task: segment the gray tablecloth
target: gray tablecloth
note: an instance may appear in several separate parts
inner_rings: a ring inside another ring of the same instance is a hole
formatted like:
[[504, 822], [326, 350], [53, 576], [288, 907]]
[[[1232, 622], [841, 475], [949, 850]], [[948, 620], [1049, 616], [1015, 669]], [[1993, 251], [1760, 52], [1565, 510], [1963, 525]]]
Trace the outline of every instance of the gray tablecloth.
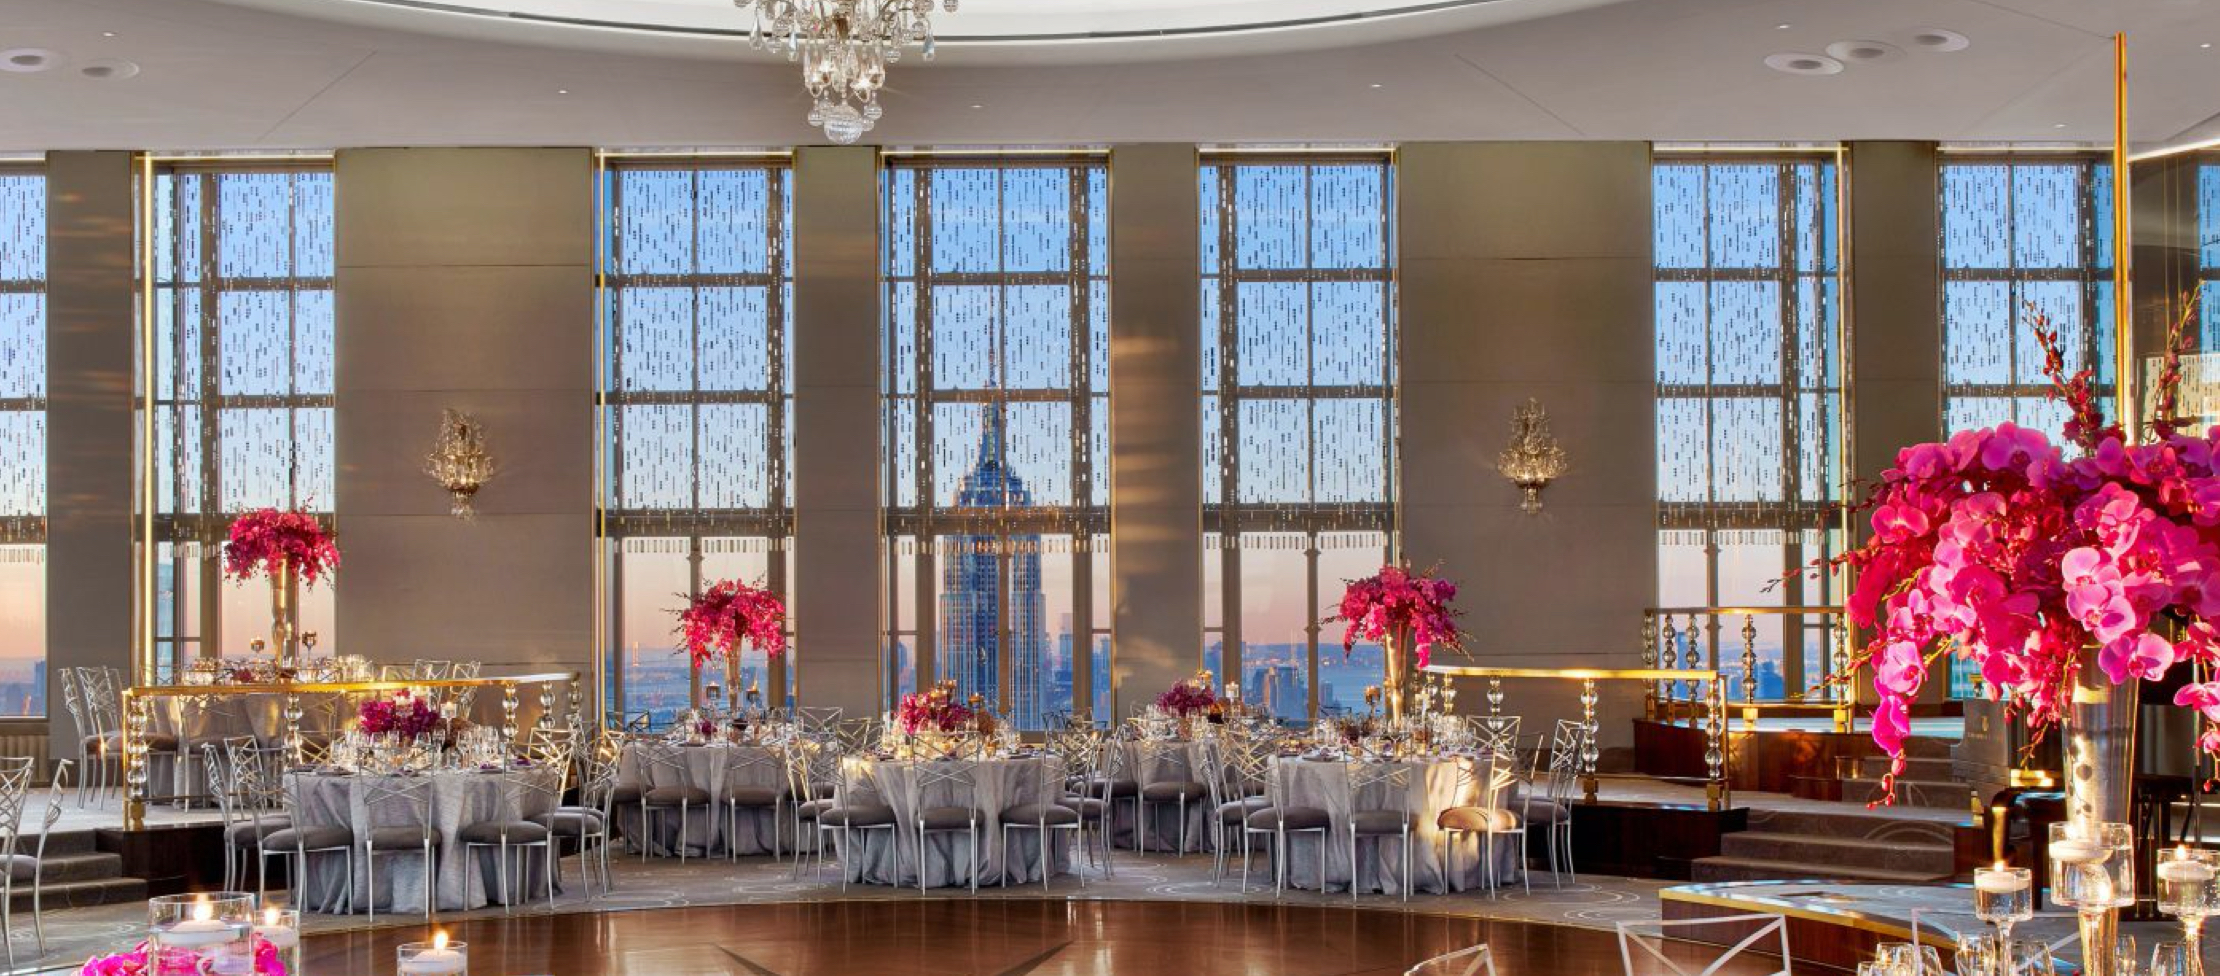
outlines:
[[[361, 911], [373, 901], [380, 911], [422, 912], [425, 899], [425, 874], [421, 854], [379, 853], [373, 893], [363, 851], [373, 820], [366, 798], [372, 783], [403, 780], [393, 776], [293, 774], [286, 777], [295, 803], [295, 821], [312, 826], [345, 825], [356, 835], [352, 854], [355, 890], [346, 890], [346, 871], [337, 854], [312, 855], [307, 886], [297, 889], [298, 906], [306, 910], [334, 913]], [[458, 833], [467, 825], [524, 819], [552, 810], [556, 798], [536, 790], [521, 790], [521, 803], [511, 804], [499, 774], [472, 772], [437, 772], [422, 775], [433, 782], [433, 816], [439, 910], [463, 910], [485, 906], [499, 888], [498, 853], [481, 849], [466, 858]], [[540, 853], [520, 858], [512, 854], [509, 883], [519, 898], [537, 897], [546, 888]], [[397, 805], [386, 807], [375, 826], [392, 826], [410, 821]], [[543, 769], [525, 773], [550, 791], [556, 786], [556, 771]], [[465, 885], [474, 860], [479, 877]]]
[[[284, 696], [275, 694], [213, 695], [202, 698], [186, 696], [149, 698], [149, 735], [176, 736], [182, 756], [159, 753], [149, 755], [149, 776], [155, 795], [200, 796], [208, 793], [203, 760], [203, 746], [232, 738], [249, 737], [265, 748], [280, 746], [285, 740]], [[303, 696], [301, 729], [304, 735], [330, 736], [354, 712], [344, 701], [334, 708], [327, 704], [333, 696]]]
[[[690, 782], [720, 801], [729, 787], [748, 786], [785, 790], [788, 784], [781, 752], [777, 747], [720, 743], [692, 746], [655, 742], [639, 742], [626, 744], [620, 758], [618, 781], [620, 789], [680, 786]], [[689, 855], [730, 852], [735, 846], [740, 854], [771, 853], [774, 835], [780, 839], [780, 850], [792, 850], [789, 809], [782, 803], [776, 817], [770, 808], [740, 808], [736, 835], [720, 802], [708, 808], [692, 807], [682, 819], [676, 809], [659, 810], [652, 819], [653, 831], [647, 830], [641, 806], [628, 803], [616, 808], [616, 828], [623, 836], [642, 842], [650, 853], [661, 856], [675, 855], [683, 818], [684, 843]], [[648, 760], [648, 754], [684, 763], [684, 775], [674, 766]]]
[[[1200, 741], [1114, 741], [1109, 744], [1109, 776], [1134, 780], [1143, 788], [1156, 783], [1180, 781], [1205, 782], [1205, 751], [1214, 745]], [[1150, 805], [1147, 838], [1149, 850], [1169, 852], [1178, 847], [1181, 835], [1180, 806], [1176, 802]], [[1212, 838], [1209, 829], [1211, 807], [1207, 790], [1186, 803], [1186, 853], [1209, 851]], [[1121, 799], [1112, 804], [1111, 817], [1113, 844], [1122, 849], [1136, 849], [1139, 840], [1135, 817], [1135, 803]]]
[[[1441, 832], [1434, 825], [1444, 809], [1475, 804], [1479, 798], [1475, 781], [1459, 777], [1458, 765], [1474, 760], [1446, 758], [1395, 763], [1411, 770], [1405, 808], [1418, 814], [1412, 837], [1411, 863], [1418, 891], [1434, 892], [1455, 891], [1484, 886], [1483, 838], [1471, 833], [1458, 833], [1444, 864]], [[1290, 806], [1325, 808], [1333, 825], [1326, 861], [1328, 886], [1346, 891], [1350, 881], [1349, 847], [1351, 813], [1392, 808], [1388, 782], [1373, 782], [1353, 797], [1347, 763], [1279, 758], [1274, 768]], [[1403, 889], [1401, 840], [1364, 838], [1358, 844], [1360, 890], [1400, 893]], [[1289, 884], [1308, 889], [1319, 889], [1317, 834], [1290, 835]], [[1499, 883], [1516, 882], [1523, 867], [1523, 839], [1516, 835], [1497, 835], [1493, 845]], [[1518, 801], [1508, 797], [1503, 801], [1516, 810]]]
[[[1006, 848], [1000, 812], [1022, 804], [1054, 801], [1058, 784], [1042, 785], [1043, 758], [929, 761], [918, 763], [895, 761], [851, 760], [843, 768], [845, 799], [852, 803], [884, 803], [894, 808], [898, 824], [914, 824], [918, 807], [962, 806], [965, 802], [956, 783], [935, 782], [918, 796], [919, 766], [969, 766], [973, 772], [978, 820], [980, 880], [981, 885], [1036, 883], [1042, 881], [1038, 831], [1012, 831]], [[860, 849], [842, 859], [850, 881], [916, 886], [919, 867], [918, 837], [914, 829], [897, 831], [893, 842], [900, 846], [899, 871], [888, 831], [855, 832], [849, 840]], [[926, 887], [968, 884], [971, 856], [965, 832], [927, 834], [923, 862]], [[1063, 873], [1069, 854], [1070, 830], [1052, 830], [1052, 847], [1047, 863], [1051, 876]]]

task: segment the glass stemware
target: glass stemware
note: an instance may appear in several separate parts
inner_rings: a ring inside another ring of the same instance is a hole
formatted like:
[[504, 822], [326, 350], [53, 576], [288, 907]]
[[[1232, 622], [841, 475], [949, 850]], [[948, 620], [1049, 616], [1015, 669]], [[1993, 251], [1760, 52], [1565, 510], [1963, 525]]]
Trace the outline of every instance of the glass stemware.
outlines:
[[2185, 942], [2163, 942], [2154, 947], [2147, 976], [2199, 976], [2202, 972], [2201, 960], [2198, 956], [2196, 944]]
[[1976, 917], [1995, 927], [1995, 937], [1991, 945], [1998, 958], [1992, 961], [1991, 968], [2000, 973], [2009, 973], [2011, 969], [2011, 932], [2013, 925], [2034, 917], [2031, 869], [2012, 867], [2000, 862], [1991, 868], [1977, 869], [1974, 874], [1974, 900]]
[[2155, 872], [2157, 877], [2157, 908], [2162, 913], [2178, 917], [2183, 929], [2186, 960], [2193, 976], [2202, 976], [2201, 955], [2201, 925], [2205, 918], [2220, 912], [2220, 851], [2179, 847], [2162, 855]]

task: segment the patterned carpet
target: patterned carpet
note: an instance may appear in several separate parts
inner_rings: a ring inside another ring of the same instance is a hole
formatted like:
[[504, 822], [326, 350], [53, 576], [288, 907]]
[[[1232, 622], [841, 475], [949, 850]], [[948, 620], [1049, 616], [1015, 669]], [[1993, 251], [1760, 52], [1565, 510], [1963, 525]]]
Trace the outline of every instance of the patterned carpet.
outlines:
[[[739, 861], [689, 859], [684, 866], [672, 859], [649, 860], [612, 856], [617, 879], [615, 891], [589, 898], [577, 891], [575, 858], [564, 866], [573, 891], [558, 896], [552, 910], [565, 913], [647, 910], [704, 905], [822, 900], [959, 899], [971, 897], [966, 889], [899, 889], [851, 884], [844, 892], [830, 869], [821, 881], [792, 879], [790, 863], [757, 856]], [[1605, 928], [1620, 920], [1657, 918], [1659, 882], [1584, 874], [1555, 888], [1546, 869], [1536, 872], [1531, 895], [1514, 888], [1498, 899], [1482, 893], [1415, 896], [1407, 902], [1370, 893], [1352, 902], [1350, 895], [1289, 890], [1280, 898], [1290, 904], [1356, 905], [1369, 909], [1549, 922]], [[1143, 900], [1273, 900], [1269, 884], [1242, 895], [1237, 879], [1212, 883], [1210, 856], [1118, 853], [1108, 880], [1089, 870], [1084, 891], [1068, 876], [1044, 893], [1039, 885], [1005, 890], [982, 889], [979, 898], [1073, 898]], [[17, 973], [70, 973], [92, 953], [128, 947], [137, 940], [146, 922], [144, 905], [130, 904], [50, 912], [47, 917], [48, 953], [37, 961], [27, 918], [17, 917]], [[344, 931], [372, 924], [360, 916], [310, 916], [305, 923], [310, 933]], [[421, 915], [380, 916], [375, 925], [422, 926]], [[502, 914], [497, 908], [444, 915], [447, 919]], [[549, 906], [538, 904], [517, 911], [546, 912]]]

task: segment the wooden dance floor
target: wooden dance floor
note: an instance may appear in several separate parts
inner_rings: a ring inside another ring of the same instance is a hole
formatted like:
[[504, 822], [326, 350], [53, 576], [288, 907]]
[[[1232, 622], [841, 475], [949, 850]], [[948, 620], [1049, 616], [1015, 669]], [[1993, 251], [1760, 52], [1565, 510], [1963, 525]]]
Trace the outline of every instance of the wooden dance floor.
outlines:
[[[979, 899], [821, 902], [529, 916], [457, 921], [451, 933], [470, 944], [470, 971], [479, 976], [944, 976], [1257, 976], [1398, 976], [1421, 959], [1484, 942], [1491, 944], [1500, 976], [1615, 976], [1622, 971], [1615, 935], [1609, 931], [1473, 918], [1424, 916], [1392, 911], [1255, 904]], [[308, 973], [391, 973], [396, 945], [425, 937], [422, 928], [401, 927], [313, 936], [305, 942]], [[1751, 963], [1722, 970], [1720, 976], [1747, 976], [1776, 968]]]

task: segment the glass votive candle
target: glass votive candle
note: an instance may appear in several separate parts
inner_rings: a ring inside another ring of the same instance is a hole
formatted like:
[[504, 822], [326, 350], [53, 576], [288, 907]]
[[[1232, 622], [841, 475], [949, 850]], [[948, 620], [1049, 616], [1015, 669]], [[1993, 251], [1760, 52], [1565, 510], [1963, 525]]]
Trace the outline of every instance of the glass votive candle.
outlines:
[[397, 971], [400, 976], [467, 976], [467, 942], [450, 942], [445, 932], [436, 933], [432, 941], [401, 944], [397, 950]]
[[2157, 881], [2157, 908], [2163, 913], [2187, 920], [2197, 920], [2220, 911], [2220, 854], [2207, 850], [2178, 847], [2162, 853], [2155, 870]]
[[1980, 920], [1991, 924], [2020, 922], [2032, 918], [2034, 912], [2032, 896], [2032, 873], [2030, 869], [2011, 867], [2000, 862], [1993, 867], [1976, 869], [1974, 873], [1974, 896], [1975, 914]]
[[2091, 910], [2132, 907], [2135, 897], [2131, 826], [2123, 823], [2083, 823], [2067, 821], [2049, 825], [2049, 852], [2052, 900], [2062, 907]]
[[301, 974], [300, 914], [296, 909], [264, 908], [255, 919], [254, 935], [274, 948], [287, 973]]
[[221, 892], [158, 896], [149, 900], [148, 968], [155, 972], [185, 972], [251, 975], [253, 968], [252, 932], [255, 898], [251, 893]]

